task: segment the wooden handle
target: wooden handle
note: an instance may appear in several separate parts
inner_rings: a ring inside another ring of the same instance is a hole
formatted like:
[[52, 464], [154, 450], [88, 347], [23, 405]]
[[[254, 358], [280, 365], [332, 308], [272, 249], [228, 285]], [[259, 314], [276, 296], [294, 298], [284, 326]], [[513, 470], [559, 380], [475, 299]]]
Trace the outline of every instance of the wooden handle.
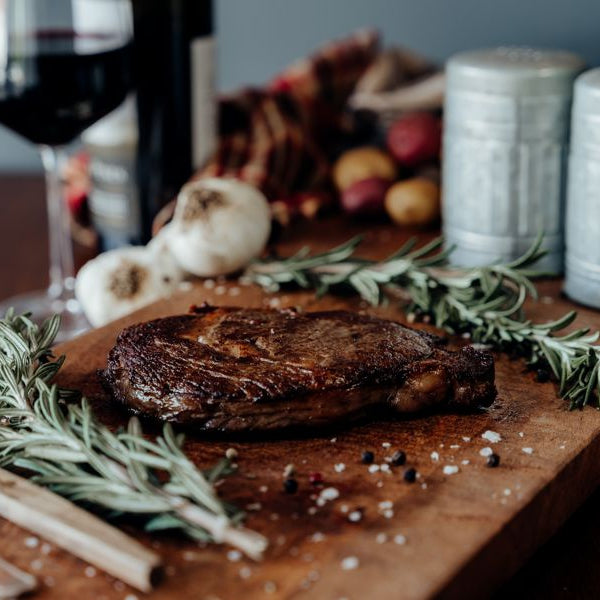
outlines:
[[37, 586], [37, 581], [35, 577], [19, 569], [15, 566], [0, 558], [0, 599], [11, 599], [16, 598], [26, 593], [34, 590]]
[[123, 533], [61, 497], [24, 479], [0, 468], [0, 515], [9, 520], [43, 537], [77, 556], [138, 589], [146, 592], [151, 590], [158, 574], [161, 563], [160, 557]]

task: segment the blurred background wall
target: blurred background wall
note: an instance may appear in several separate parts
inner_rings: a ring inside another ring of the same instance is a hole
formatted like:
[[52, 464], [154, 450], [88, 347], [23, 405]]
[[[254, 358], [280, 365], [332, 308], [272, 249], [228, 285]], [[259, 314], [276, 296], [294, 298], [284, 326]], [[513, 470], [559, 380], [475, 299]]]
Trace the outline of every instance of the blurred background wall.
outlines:
[[[376, 27], [382, 32], [384, 42], [404, 45], [441, 62], [454, 52], [465, 49], [506, 44], [522, 44], [569, 49], [580, 53], [592, 67], [600, 64], [600, 0], [296, 0], [214, 0], [217, 12], [216, 19], [218, 41], [217, 83], [220, 90], [228, 90], [247, 83], [260, 84], [287, 64], [327, 40], [366, 26]], [[41, 169], [37, 151], [14, 135], [0, 126], [0, 171], [36, 171]]]

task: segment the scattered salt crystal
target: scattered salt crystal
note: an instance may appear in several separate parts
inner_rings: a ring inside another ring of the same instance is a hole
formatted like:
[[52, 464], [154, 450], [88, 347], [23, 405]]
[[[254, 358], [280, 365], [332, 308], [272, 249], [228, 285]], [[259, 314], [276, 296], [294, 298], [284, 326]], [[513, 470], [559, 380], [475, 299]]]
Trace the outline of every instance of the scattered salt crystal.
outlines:
[[349, 506], [346, 504], [342, 504], [340, 508], [340, 511], [345, 514], [349, 512]]
[[459, 449], [460, 447], [460, 445], [456, 444], [454, 444], [450, 446], [450, 449]]
[[336, 443], [337, 441], [337, 437], [334, 437], [330, 439], [331, 444], [332, 443]]
[[428, 486], [426, 482], [424, 482], [421, 484], [421, 488], [423, 489], [427, 489]]
[[229, 295], [234, 297], [240, 295], [241, 291], [239, 287], [233, 287], [229, 289]]
[[226, 458], [231, 460], [237, 458], [238, 454], [237, 450], [235, 448], [231, 447], [226, 450], [225, 455]]
[[376, 486], [379, 488], [383, 487], [383, 482], [384, 481], [380, 480], [378, 482], [377, 480]]
[[307, 513], [312, 516], [313, 515], [315, 515], [317, 511], [317, 508], [312, 506], [307, 509]]
[[264, 589], [265, 593], [271, 594], [276, 592], [277, 588], [276, 584], [275, 583], [271, 581], [267, 581], [264, 585]]
[[252, 573], [251, 567], [245, 566], [241, 568], [240, 567], [239, 574], [240, 578], [245, 579], [247, 579], [251, 577]]
[[29, 548], [35, 548], [37, 547], [39, 543], [39, 539], [36, 537], [30, 536], [32, 537], [27, 537], [24, 542], [25, 546]]
[[490, 430], [486, 430], [481, 436], [484, 440], [485, 439], [491, 443], [498, 443], [502, 439], [500, 435], [496, 432]]
[[54, 587], [55, 583], [55, 581], [54, 577], [50, 576], [45, 576], [43, 582], [44, 580], [44, 585], [47, 587]]
[[470, 464], [470, 460], [466, 459], [462, 460], [461, 463], [462, 465], [466, 465]]
[[41, 570], [43, 567], [43, 561], [39, 559], [35, 559], [31, 561], [30, 565], [31, 569], [36, 570]]
[[184, 291], [188, 291], [192, 289], [192, 283], [188, 281], [181, 281], [178, 286], [179, 290]]
[[341, 566], [342, 570], [354, 570], [358, 568], [360, 563], [359, 564], [359, 559], [355, 556], [349, 556], [344, 558], [341, 562]]
[[283, 471], [283, 476], [286, 478], [292, 477], [295, 473], [295, 469], [294, 465], [290, 463], [286, 465]]
[[444, 448], [444, 443], [440, 443], [439, 446], [440, 448]]
[[518, 433], [519, 437], [523, 438], [524, 436], [524, 431], [523, 433], [522, 431]]
[[505, 488], [503, 492], [504, 495], [507, 496], [511, 495], [511, 493], [512, 493], [510, 488]]
[[463, 436], [462, 439], [465, 442], [470, 442], [471, 440], [471, 438], [467, 436]]
[[383, 544], [387, 542], [388, 538], [387, 534], [382, 532], [376, 535], [376, 543], [381, 544]]
[[134, 594], [127, 594], [124, 600], [138, 600], [138, 596]]
[[384, 442], [380, 445], [382, 445], [382, 447], [387, 449], [391, 447], [391, 443], [389, 442]]
[[459, 471], [459, 467], [455, 465], [445, 465], [443, 469], [443, 473], [446, 475], [451, 475], [456, 473]]
[[375, 473], [379, 471], [380, 470], [380, 466], [376, 464], [371, 464], [373, 465], [369, 465], [368, 469], [369, 473]]
[[526, 447], [522, 448], [522, 450], [523, 452], [529, 455], [533, 454], [533, 448], [529, 447]]
[[264, 485], [263, 485], [259, 487], [259, 491], [262, 493], [264, 493], [268, 492], [268, 486]]
[[382, 512], [382, 515], [387, 519], [391, 519], [394, 515], [394, 511], [391, 509], [387, 509]]
[[259, 502], [255, 502], [246, 505], [246, 510], [251, 511], [257, 511], [261, 510], [262, 506], [263, 505]]
[[399, 534], [394, 537], [394, 543], [396, 543], [398, 545], [402, 545], [406, 544], [406, 540], [407, 541], [405, 536], [401, 534]]
[[378, 504], [380, 510], [384, 510], [386, 509], [393, 508], [393, 502], [389, 500], [385, 501], [383, 501], [379, 502], [379, 506]]
[[92, 566], [87, 566], [84, 571], [85, 576], [89, 578], [94, 578], [97, 574], [97, 569]]
[[436, 462], [439, 461], [439, 453], [435, 451], [432, 451], [430, 455], [431, 460]]
[[567, 447], [566, 446], [565, 444], [561, 444], [559, 447], [559, 449], [563, 450]]
[[207, 289], [213, 289], [215, 286], [215, 281], [211, 279], [206, 279], [203, 283], [204, 287]]
[[492, 455], [493, 454], [493, 450], [489, 447], [483, 447], [479, 452], [480, 455], [484, 457], [488, 457]]
[[40, 549], [40, 550], [43, 555], [47, 555], [51, 553], [52, 549], [52, 546], [48, 543], [43, 543]]
[[319, 532], [316, 532], [311, 536], [311, 540], [316, 543], [318, 543], [324, 541], [326, 537], [323, 533]]
[[380, 466], [380, 470], [381, 472], [390, 473], [391, 471], [390, 466], [387, 464], [381, 464]]
[[346, 467], [347, 466], [343, 463], [338, 463], [334, 465], [334, 470], [338, 473], [345, 471]]
[[320, 497], [326, 500], [333, 500], [339, 497], [339, 492], [336, 488], [330, 487], [323, 489], [320, 494]]
[[231, 550], [227, 552], [227, 559], [231, 562], [238, 562], [241, 560], [242, 556], [241, 552], [238, 550]]

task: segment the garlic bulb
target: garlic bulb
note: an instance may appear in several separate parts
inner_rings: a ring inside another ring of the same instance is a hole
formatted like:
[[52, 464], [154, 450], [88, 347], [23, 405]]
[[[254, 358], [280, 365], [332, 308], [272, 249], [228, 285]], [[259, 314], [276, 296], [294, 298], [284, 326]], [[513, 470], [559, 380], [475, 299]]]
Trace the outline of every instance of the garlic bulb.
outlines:
[[255, 187], [234, 179], [206, 178], [186, 184], [179, 193], [169, 236], [169, 246], [180, 266], [188, 272], [198, 276], [209, 277], [231, 273], [245, 266], [263, 251], [270, 233], [271, 217], [269, 205], [264, 195]]
[[171, 293], [183, 278], [181, 270], [173, 267], [173, 260], [167, 252], [155, 251], [161, 247], [157, 245], [153, 247], [125, 247], [103, 253], [85, 264], [78, 273], [75, 286], [75, 293], [87, 318], [94, 327], [98, 327], [133, 311]]

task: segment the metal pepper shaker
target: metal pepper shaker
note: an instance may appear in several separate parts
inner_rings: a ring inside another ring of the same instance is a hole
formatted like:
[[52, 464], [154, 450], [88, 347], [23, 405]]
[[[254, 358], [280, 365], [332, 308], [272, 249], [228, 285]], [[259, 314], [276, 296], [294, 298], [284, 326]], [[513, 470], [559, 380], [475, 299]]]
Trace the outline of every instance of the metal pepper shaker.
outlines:
[[573, 81], [585, 64], [577, 55], [568, 52], [516, 47], [500, 48], [459, 53], [448, 61], [444, 121], [443, 171], [443, 229], [447, 245], [456, 246], [451, 260], [457, 265], [474, 266], [499, 260], [510, 261], [528, 249], [540, 231], [544, 231], [547, 254], [538, 267], [560, 273], [563, 265], [563, 210], [569, 121]]
[[568, 175], [566, 234], [566, 269], [565, 292], [573, 299], [587, 305], [600, 308], [600, 67], [585, 73], [576, 79], [571, 126], [572, 131]]

